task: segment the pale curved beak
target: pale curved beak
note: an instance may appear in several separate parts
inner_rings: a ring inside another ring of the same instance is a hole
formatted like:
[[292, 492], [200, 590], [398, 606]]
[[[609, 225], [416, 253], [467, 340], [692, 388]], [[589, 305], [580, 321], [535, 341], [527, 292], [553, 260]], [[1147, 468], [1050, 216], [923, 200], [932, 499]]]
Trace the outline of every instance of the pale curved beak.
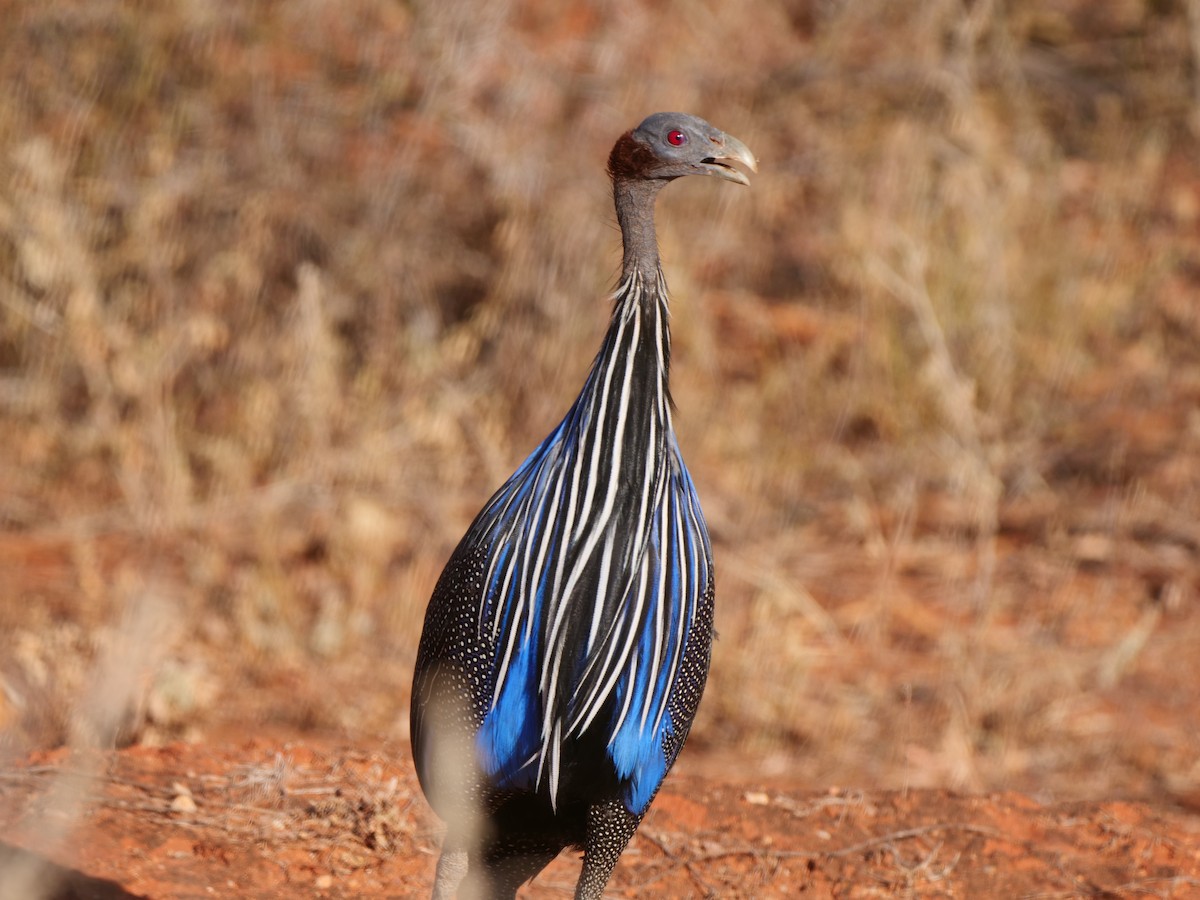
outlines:
[[758, 172], [757, 158], [744, 143], [733, 136], [723, 133], [712, 136], [714, 153], [702, 161], [701, 165], [706, 173], [749, 187], [750, 181], [743, 172], [731, 166], [730, 163], [739, 163], [752, 172]]

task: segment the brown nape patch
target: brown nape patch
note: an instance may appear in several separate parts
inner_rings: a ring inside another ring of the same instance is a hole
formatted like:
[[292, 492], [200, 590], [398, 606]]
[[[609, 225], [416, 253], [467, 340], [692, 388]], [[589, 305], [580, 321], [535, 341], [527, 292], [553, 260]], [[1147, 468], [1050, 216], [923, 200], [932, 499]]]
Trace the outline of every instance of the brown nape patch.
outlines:
[[610, 177], [614, 179], [632, 179], [649, 177], [657, 158], [651, 149], [633, 137], [631, 131], [622, 135], [615, 144], [609, 158], [608, 169]]

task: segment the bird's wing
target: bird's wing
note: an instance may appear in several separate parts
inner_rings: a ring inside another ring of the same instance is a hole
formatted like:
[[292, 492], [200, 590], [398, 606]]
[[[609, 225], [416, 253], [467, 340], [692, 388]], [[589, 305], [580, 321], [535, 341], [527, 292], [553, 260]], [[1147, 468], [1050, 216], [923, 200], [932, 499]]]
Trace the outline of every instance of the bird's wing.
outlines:
[[682, 667], [686, 639], [700, 600], [711, 583], [711, 552], [694, 488], [669, 434], [663, 475], [653, 480], [642, 515], [613, 515], [582, 526], [570, 498], [572, 473], [579, 470], [579, 448], [572, 440], [574, 409], [482, 510], [464, 541], [490, 548], [476, 626], [495, 648], [491, 703], [477, 741], [482, 766], [501, 786], [531, 788], [542, 779], [556, 795], [563, 742], [593, 727], [605, 729], [606, 745], [618, 777], [629, 785], [629, 803], [644, 806], [667, 768], [661, 736], [671, 726], [667, 704]]
[[672, 429], [666, 380], [668, 346], [665, 289], [661, 274], [651, 302], [638, 275], [619, 288], [612, 324], [580, 394], [563, 421], [527, 459], [478, 515], [462, 544], [486, 559], [476, 607], [478, 636], [490, 644], [493, 678], [477, 745], [483, 769], [502, 786], [527, 789], [544, 782], [555, 800], [567, 742], [585, 732], [603, 737], [615, 769], [622, 780], [645, 768], [650, 757], [663, 758], [661, 736], [669, 725], [668, 700], [682, 663], [687, 634], [711, 577], [711, 555], [695, 492], [681, 459]]
[[687, 638], [696, 622], [702, 599], [712, 586], [711, 550], [695, 490], [678, 454], [672, 453], [670, 470], [643, 554], [633, 567], [625, 595], [614, 609], [606, 632], [595, 645], [579, 678], [567, 733], [581, 733], [610, 711], [608, 753], [625, 788], [625, 801], [631, 812], [641, 812], [646, 807], [673, 760], [668, 758], [663, 735], [691, 723], [672, 723], [669, 708], [678, 679], [695, 676], [684, 671]]

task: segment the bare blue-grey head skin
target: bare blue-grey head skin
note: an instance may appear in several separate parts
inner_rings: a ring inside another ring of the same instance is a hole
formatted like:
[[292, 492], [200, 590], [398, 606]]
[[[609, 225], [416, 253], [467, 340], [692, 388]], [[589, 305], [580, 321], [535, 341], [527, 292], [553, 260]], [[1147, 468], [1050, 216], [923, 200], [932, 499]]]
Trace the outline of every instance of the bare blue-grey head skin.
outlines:
[[646, 180], [669, 180], [690, 175], [710, 175], [748, 186], [749, 178], [730, 164], [735, 162], [757, 172], [757, 160], [745, 144], [695, 116], [673, 111], [652, 114], [628, 134], [629, 144], [622, 139], [614, 149], [613, 159], [610, 163], [610, 175]]
[[675, 439], [668, 382], [670, 341], [666, 291], [654, 230], [654, 199], [675, 178], [696, 175], [749, 184], [739, 165], [756, 172], [758, 162], [742, 142], [687, 113], [656, 113], [617, 140], [608, 162], [625, 253], [611, 323], [585, 383], [565, 417], [481, 510], [447, 563], [429, 604], [415, 668], [411, 717], [414, 758], [423, 790], [447, 826], [433, 897], [510, 897], [566, 847], [584, 850], [576, 898], [597, 898], [687, 737], [707, 677], [712, 636], [713, 590], [711, 549], [696, 493]]
[[682, 113], [664, 112], [650, 115], [636, 128], [621, 137], [610, 154], [608, 170], [614, 184], [614, 197], [624, 242], [624, 269], [626, 273], [631, 265], [642, 267], [645, 274], [650, 275], [659, 262], [654, 236], [653, 201], [660, 189], [672, 180], [687, 176], [712, 176], [746, 186], [750, 181], [733, 163], [741, 164], [753, 172], [757, 172], [757, 159], [745, 144], [697, 117]]

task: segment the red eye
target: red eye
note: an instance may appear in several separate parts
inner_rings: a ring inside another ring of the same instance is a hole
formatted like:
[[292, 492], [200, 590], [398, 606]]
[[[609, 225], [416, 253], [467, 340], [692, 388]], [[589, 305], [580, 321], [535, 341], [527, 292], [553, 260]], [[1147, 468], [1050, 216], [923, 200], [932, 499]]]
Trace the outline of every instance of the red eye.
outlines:
[[687, 143], [687, 135], [681, 131], [677, 130], [673, 130], [668, 133], [667, 138], [669, 143], [675, 146], [681, 146]]

